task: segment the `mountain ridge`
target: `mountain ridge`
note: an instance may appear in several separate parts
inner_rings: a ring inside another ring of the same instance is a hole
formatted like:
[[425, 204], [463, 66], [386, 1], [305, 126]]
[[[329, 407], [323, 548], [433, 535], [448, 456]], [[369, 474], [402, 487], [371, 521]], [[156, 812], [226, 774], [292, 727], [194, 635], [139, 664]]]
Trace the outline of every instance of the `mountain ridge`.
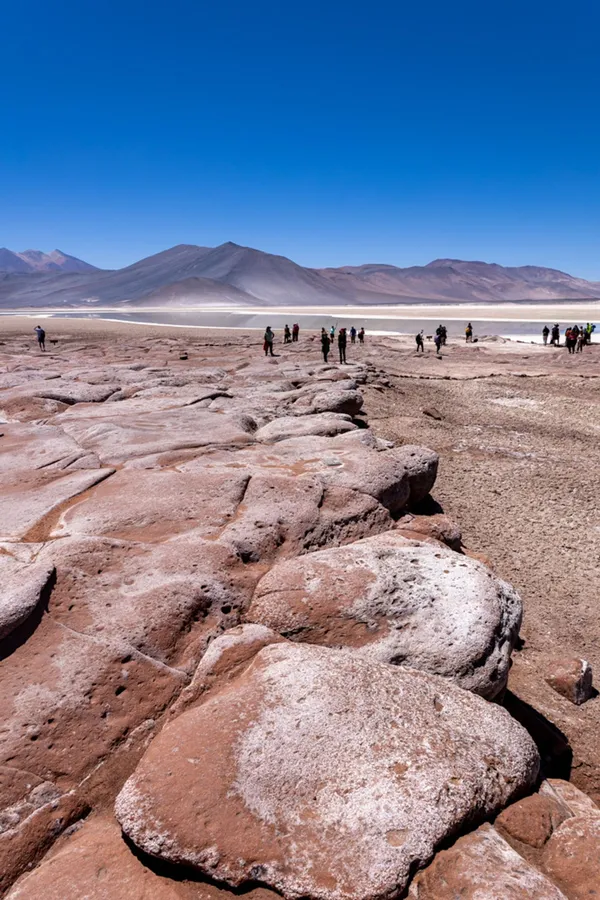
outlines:
[[556, 269], [534, 266], [506, 267], [496, 263], [440, 258], [423, 266], [399, 267], [384, 263], [367, 263], [362, 265], [321, 268], [302, 267], [289, 258], [229, 242], [213, 247], [181, 243], [117, 270], [100, 269], [58, 250], [47, 253], [36, 250], [15, 252], [0, 248], [0, 306], [6, 308], [107, 305], [137, 306], [160, 303], [176, 307], [228, 305], [235, 306], [339, 306], [346, 305], [383, 306], [407, 303], [488, 303], [530, 301], [546, 302], [600, 299], [600, 283], [587, 281]]

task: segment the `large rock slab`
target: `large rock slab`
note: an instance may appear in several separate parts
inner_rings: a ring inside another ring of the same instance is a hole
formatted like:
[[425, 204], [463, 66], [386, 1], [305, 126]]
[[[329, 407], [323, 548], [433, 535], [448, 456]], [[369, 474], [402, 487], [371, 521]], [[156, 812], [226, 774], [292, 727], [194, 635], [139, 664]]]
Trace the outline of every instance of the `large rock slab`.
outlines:
[[[0, 540], [9, 541], [18, 541], [29, 534], [47, 516], [63, 504], [97, 484], [112, 474], [114, 469], [83, 469], [58, 477], [53, 477], [54, 473], [39, 473], [21, 477], [3, 485], [0, 489]], [[45, 535], [35, 535], [35, 540], [45, 540]]]
[[294, 640], [336, 647], [347, 646], [368, 659], [406, 665], [454, 680], [462, 687], [493, 699], [506, 685], [512, 649], [518, 636], [522, 615], [522, 603], [516, 591], [477, 562], [440, 545], [408, 539], [397, 532], [389, 532], [341, 547], [324, 550], [275, 565], [259, 583], [246, 616], [247, 621], [260, 623]]
[[370, 496], [394, 514], [400, 512], [410, 503], [419, 501], [434, 485], [439, 458], [434, 451], [410, 446], [384, 449], [369, 430], [358, 429], [332, 437], [295, 437], [280, 441], [273, 447], [263, 445], [243, 448], [236, 452], [235, 458], [225, 453], [208, 455], [180, 467], [182, 471], [194, 471], [207, 465], [231, 465], [248, 467], [277, 468], [283, 474], [297, 476], [307, 474], [317, 477], [324, 486], [356, 491]]
[[45, 615], [31, 636], [2, 661], [0, 668], [0, 716], [3, 726], [0, 736], [0, 763], [70, 788], [113, 750], [128, 732], [164, 708], [177, 694], [187, 680], [183, 673], [155, 662], [126, 646], [107, 642], [75, 632]]
[[209, 471], [196, 475], [171, 471], [127, 469], [117, 472], [83, 500], [70, 508], [61, 516], [51, 532], [51, 537], [80, 534], [103, 535], [129, 540], [162, 541], [181, 533], [194, 530], [201, 536], [217, 537], [234, 516], [245, 492], [250, 477], [238, 470], [219, 472]]
[[59, 428], [53, 425], [27, 424], [3, 424], [0, 440], [0, 474], [5, 477], [6, 473], [46, 469], [51, 466], [58, 466], [62, 463], [67, 464], [84, 455], [85, 451]]
[[366, 661], [345, 651], [278, 642], [261, 650], [246, 669], [202, 704], [183, 713], [155, 739], [117, 799], [115, 812], [126, 834], [141, 849], [164, 860], [189, 865], [233, 886], [257, 879], [291, 898], [312, 897], [327, 900], [382, 898], [404, 891], [415, 867], [429, 861], [437, 845], [464, 826], [494, 813], [536, 781], [539, 763], [537, 751], [528, 734], [504, 710], [435, 677]]
[[94, 385], [83, 382], [61, 380], [55, 382], [51, 385], [35, 391], [35, 395], [44, 399], [56, 400], [69, 405], [88, 403], [102, 403], [120, 388], [118, 384], [100, 385]]
[[73, 630], [97, 638], [118, 642], [163, 663], [193, 671], [208, 643], [215, 635], [239, 622], [241, 609], [248, 603], [261, 572], [250, 572], [229, 549], [215, 541], [200, 540], [194, 536], [152, 544], [91, 537], [67, 539], [53, 542], [41, 555], [56, 562], [57, 578], [48, 609], [54, 619]]
[[0, 550], [0, 641], [27, 620], [41, 602], [46, 588], [52, 580], [55, 571], [53, 562], [37, 562], [32, 559], [24, 561], [12, 552], [9, 545], [4, 545]]
[[350, 416], [331, 413], [322, 413], [313, 415], [301, 416], [282, 416], [271, 421], [257, 430], [255, 436], [258, 441], [274, 442], [300, 436], [332, 436], [357, 429]]
[[408, 895], [411, 900], [500, 900], [566, 900], [565, 895], [546, 877], [518, 854], [491, 826], [486, 824], [474, 832], [459, 839], [452, 848], [438, 853], [433, 861], [423, 872], [418, 874], [412, 884]]
[[312, 398], [311, 407], [314, 412], [321, 413], [326, 412], [345, 413], [349, 415], [354, 416], [359, 413], [363, 405], [363, 398], [361, 393], [357, 390], [344, 390], [336, 386], [324, 391], [315, 394]]
[[62, 428], [83, 447], [97, 453], [103, 463], [114, 465], [121, 464], [132, 458], [184, 448], [200, 448], [213, 445], [243, 445], [252, 441], [254, 424], [249, 417], [239, 414], [229, 416], [192, 406], [178, 409], [132, 416], [125, 421], [119, 418], [115, 421], [76, 419], [62, 421]]

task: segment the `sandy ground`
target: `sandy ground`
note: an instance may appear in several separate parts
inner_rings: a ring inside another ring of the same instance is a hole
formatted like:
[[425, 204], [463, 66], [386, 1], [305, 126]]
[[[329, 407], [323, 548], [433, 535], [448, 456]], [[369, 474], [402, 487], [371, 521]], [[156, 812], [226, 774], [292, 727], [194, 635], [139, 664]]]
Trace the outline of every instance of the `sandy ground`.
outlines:
[[[365, 409], [376, 434], [403, 443], [421, 443], [438, 450], [442, 461], [433, 500], [462, 525], [465, 545], [488, 556], [496, 571], [519, 589], [525, 602], [524, 646], [515, 656], [510, 688], [521, 701], [538, 711], [537, 727], [547, 730], [562, 775], [569, 764], [568, 740], [572, 749], [572, 779], [600, 800], [600, 696], [577, 708], [555, 693], [545, 682], [555, 657], [574, 654], [589, 659], [600, 679], [600, 518], [598, 511], [600, 456], [600, 344], [572, 357], [564, 350], [495, 340], [471, 345], [452, 341], [439, 360], [429, 343], [424, 356], [416, 356], [412, 339], [374, 338], [361, 347], [348, 347], [348, 358], [368, 358], [386, 373], [390, 387], [365, 389]], [[50, 352], [59, 354], [64, 342], [95, 345], [125, 336], [134, 358], [140, 340], [161, 335], [174, 341], [194, 359], [218, 360], [260, 353], [261, 336], [255, 332], [160, 328], [101, 320], [46, 320]], [[19, 342], [25, 360], [37, 354], [31, 318], [1, 319], [2, 339]], [[299, 344], [276, 348], [281, 360], [291, 353], [319, 360], [318, 343], [305, 334]], [[439, 421], [423, 413], [432, 407], [440, 413]]]

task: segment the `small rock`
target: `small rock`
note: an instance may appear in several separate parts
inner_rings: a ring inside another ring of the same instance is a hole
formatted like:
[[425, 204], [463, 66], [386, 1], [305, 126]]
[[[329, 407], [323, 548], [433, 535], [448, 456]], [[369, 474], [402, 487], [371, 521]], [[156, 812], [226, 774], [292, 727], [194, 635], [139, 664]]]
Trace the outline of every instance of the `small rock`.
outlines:
[[439, 421], [443, 419], [443, 415], [434, 407], [427, 407], [422, 410], [423, 414], [434, 419]]
[[546, 682], [557, 692], [576, 705], [581, 705], [592, 696], [592, 666], [585, 660], [577, 657], [565, 658], [552, 659], [552, 672], [546, 676]]

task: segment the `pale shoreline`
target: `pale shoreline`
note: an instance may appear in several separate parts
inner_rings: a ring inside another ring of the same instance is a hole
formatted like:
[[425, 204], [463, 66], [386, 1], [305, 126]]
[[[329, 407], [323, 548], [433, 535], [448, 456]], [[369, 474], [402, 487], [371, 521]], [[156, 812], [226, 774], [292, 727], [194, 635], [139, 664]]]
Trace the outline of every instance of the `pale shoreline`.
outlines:
[[187, 306], [183, 307], [165, 306], [137, 307], [117, 306], [65, 308], [13, 309], [0, 310], [0, 318], [24, 317], [28, 319], [39, 317], [79, 318], [83, 315], [92, 318], [97, 315], [116, 314], [120, 316], [133, 316], [137, 314], [158, 315], [165, 313], [170, 315], [195, 313], [251, 316], [260, 315], [288, 315], [292, 318], [315, 316], [329, 318], [353, 316], [359, 319], [421, 319], [438, 318], [452, 322], [467, 320], [482, 322], [490, 321], [507, 323], [529, 321], [543, 323], [553, 321], [575, 322], [600, 320], [600, 300], [554, 304], [445, 304], [377, 306], [310, 306], [299, 308], [295, 306], [261, 306], [251, 307], [229, 306]]

